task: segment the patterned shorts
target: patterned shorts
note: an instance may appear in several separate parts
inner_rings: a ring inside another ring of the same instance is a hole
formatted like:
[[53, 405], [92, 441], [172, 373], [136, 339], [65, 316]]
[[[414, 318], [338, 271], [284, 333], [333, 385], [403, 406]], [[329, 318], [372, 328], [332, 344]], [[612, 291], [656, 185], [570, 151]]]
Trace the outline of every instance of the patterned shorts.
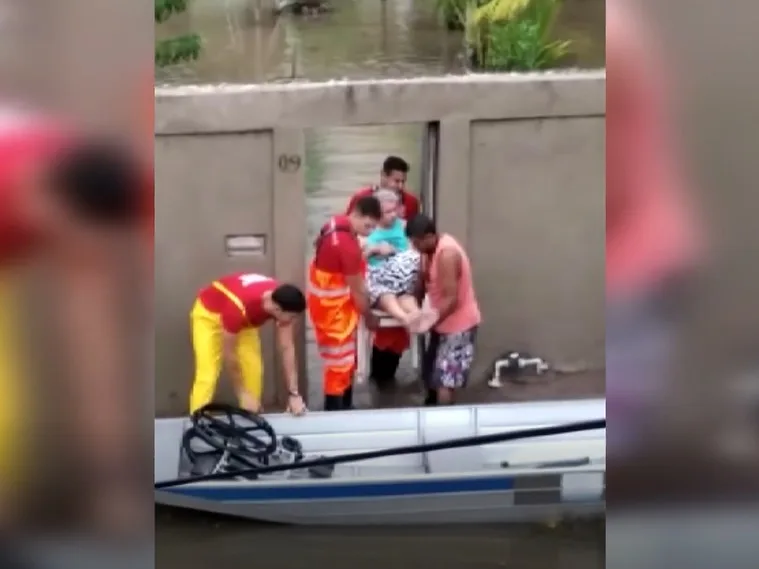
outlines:
[[381, 296], [387, 294], [398, 296], [405, 294], [413, 294], [420, 271], [421, 256], [415, 249], [409, 249], [389, 257], [381, 263], [375, 266], [370, 266], [367, 277], [367, 286], [371, 303], [373, 307]]
[[648, 434], [645, 430], [657, 402], [661, 401], [667, 386], [676, 331], [675, 324], [660, 307], [654, 294], [622, 304], [611, 304], [606, 306], [606, 342], [605, 349], [607, 414], [612, 416], [616, 426], [607, 434], [607, 445], [611, 454], [634, 452], [641, 443], [645, 444]]
[[478, 328], [476, 326], [463, 332], [450, 334], [442, 334], [432, 331], [430, 335], [427, 347], [424, 354], [422, 374], [426, 386], [431, 389], [445, 388], [452, 389], [462, 388], [467, 384], [475, 353], [475, 342]]

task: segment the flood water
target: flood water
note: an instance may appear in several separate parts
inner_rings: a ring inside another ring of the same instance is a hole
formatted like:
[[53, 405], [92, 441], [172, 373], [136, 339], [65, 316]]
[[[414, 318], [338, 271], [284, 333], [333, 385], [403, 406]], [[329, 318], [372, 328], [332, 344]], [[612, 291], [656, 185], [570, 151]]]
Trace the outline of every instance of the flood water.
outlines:
[[[256, 20], [256, 6], [269, 0], [192, 0], [188, 12], [173, 17], [157, 28], [156, 37], [167, 37], [192, 32], [200, 34], [204, 43], [203, 56], [196, 62], [160, 71], [158, 81], [173, 83], [244, 83], [296, 79], [320, 80], [345, 77], [354, 78], [435, 75], [464, 72], [461, 61], [462, 34], [448, 31], [441, 24], [435, 10], [436, 0], [329, 0], [332, 12], [310, 17], [285, 15], [273, 21], [269, 18]], [[566, 0], [556, 31], [557, 38], [572, 40], [575, 54], [566, 64], [586, 68], [596, 68], [604, 66], [605, 20], [605, 0]]]
[[[461, 34], [446, 31], [435, 16], [435, 0], [330, 0], [334, 12], [314, 17], [285, 16], [274, 22], [256, 23], [254, 15], [257, 0], [192, 0], [190, 12], [175, 17], [156, 29], [158, 38], [194, 31], [202, 36], [205, 49], [199, 61], [158, 72], [157, 82], [176, 84], [211, 83], [245, 83], [281, 80], [415, 76], [464, 72], [459, 56], [462, 43]], [[508, 526], [456, 528], [307, 529], [265, 526], [207, 516], [191, 515], [161, 508], [156, 513], [156, 567], [195, 569], [264, 566], [268, 569], [324, 566], [333, 569], [356, 569], [376, 563], [378, 567], [411, 566], [450, 568], [601, 569], [604, 565], [605, 526], [601, 523], [562, 526], [557, 528]], [[370, 127], [317, 129], [306, 133], [306, 171], [308, 240], [312, 242], [320, 226], [332, 215], [344, 209], [351, 194], [361, 187], [377, 182], [382, 161], [389, 153], [404, 157], [412, 166], [408, 184], [413, 191], [419, 188], [423, 125], [399, 125]], [[578, 54], [572, 64], [587, 68], [604, 66], [605, 0], [567, 0], [556, 35], [573, 40]], [[603, 376], [570, 378], [527, 387], [510, 386], [509, 399], [591, 396], [603, 394]], [[308, 366], [310, 402], [320, 401], [320, 367], [309, 332]], [[412, 385], [416, 376], [407, 353], [398, 376], [401, 384]], [[476, 400], [496, 400], [507, 393], [484, 389], [467, 394]], [[367, 389], [357, 391], [358, 407], [375, 404]], [[415, 405], [414, 396], [408, 396], [401, 404]]]
[[193, 569], [263, 567], [267, 569], [301, 569], [323, 567], [327, 569], [347, 569], [413, 567], [444, 569], [602, 569], [605, 565], [605, 523], [600, 521], [552, 527], [543, 525], [521, 526], [492, 526], [404, 528], [288, 528], [253, 524], [249, 522], [183, 514], [162, 508], [157, 513], [156, 536], [156, 568]]

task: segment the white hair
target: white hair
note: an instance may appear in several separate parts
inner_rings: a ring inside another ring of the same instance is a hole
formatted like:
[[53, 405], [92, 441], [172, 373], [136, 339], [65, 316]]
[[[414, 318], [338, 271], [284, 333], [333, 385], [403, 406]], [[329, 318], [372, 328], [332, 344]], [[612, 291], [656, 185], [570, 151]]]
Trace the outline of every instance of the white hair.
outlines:
[[381, 188], [376, 191], [374, 195], [380, 203], [387, 202], [391, 202], [396, 204], [400, 204], [400, 197], [396, 191], [391, 189]]

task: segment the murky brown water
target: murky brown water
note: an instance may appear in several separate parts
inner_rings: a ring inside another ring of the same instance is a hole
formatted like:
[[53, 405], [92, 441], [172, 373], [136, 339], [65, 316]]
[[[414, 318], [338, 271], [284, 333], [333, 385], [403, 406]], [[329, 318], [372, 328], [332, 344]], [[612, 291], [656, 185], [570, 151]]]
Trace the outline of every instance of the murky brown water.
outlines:
[[[199, 62], [159, 72], [158, 80], [173, 83], [225, 82], [236, 83], [296, 78], [316, 79], [431, 75], [464, 72], [458, 58], [462, 36], [442, 29], [434, 12], [434, 0], [332, 0], [334, 13], [312, 18], [284, 17], [266, 25], [255, 24], [251, 15], [255, 0], [193, 0], [191, 11], [158, 28], [158, 37], [191, 31], [201, 33], [206, 46]], [[158, 509], [156, 526], [157, 566], [188, 569], [227, 568], [265, 565], [267, 569], [326, 566], [331, 569], [356, 568], [374, 563], [382, 567], [409, 565], [443, 568], [523, 567], [527, 569], [595, 569], [604, 567], [604, 524], [572, 525], [555, 529], [515, 526], [419, 529], [307, 529], [266, 526]], [[419, 188], [422, 125], [319, 129], [307, 133], [307, 198], [309, 243], [329, 216], [344, 209], [351, 194], [362, 186], [376, 182], [383, 159], [390, 154], [401, 155], [411, 163], [410, 188]], [[576, 41], [578, 66], [597, 67], [604, 64], [605, 0], [567, 0], [558, 33]], [[546, 378], [531, 386], [508, 385], [502, 390], [469, 390], [467, 400], [524, 399], [597, 395], [603, 393], [603, 377], [596, 374], [582, 377]], [[309, 400], [320, 401], [320, 363], [309, 341]], [[414, 404], [415, 373], [407, 356], [398, 375], [408, 394], [397, 399], [407, 405]], [[356, 403], [361, 407], [373, 404], [369, 390], [358, 390]]]
[[[334, 9], [331, 13], [310, 17], [284, 16], [274, 21], [257, 23], [254, 14], [258, 0], [193, 0], [189, 12], [176, 16], [157, 28], [157, 37], [164, 37], [193, 31], [200, 34], [205, 44], [200, 61], [159, 72], [159, 80], [174, 83], [222, 82], [233, 83], [286, 80], [295, 77], [315, 80], [346, 77], [353, 78], [432, 75], [463, 72], [460, 58], [462, 34], [449, 32], [442, 26], [435, 11], [436, 0], [329, 0]], [[587, 68], [604, 66], [605, 20], [605, 0], [567, 0], [556, 29], [557, 36], [574, 41], [576, 55], [569, 64]]]
[[605, 523], [596, 522], [550, 528], [543, 526], [516, 526], [512, 525], [422, 528], [288, 528], [253, 524], [248, 522], [182, 514], [161, 508], [157, 511], [156, 544], [156, 567], [191, 569], [263, 567], [267, 569], [315, 568], [342, 569], [412, 567], [447, 569], [482, 569], [509, 568], [532, 569], [600, 569], [604, 567]]

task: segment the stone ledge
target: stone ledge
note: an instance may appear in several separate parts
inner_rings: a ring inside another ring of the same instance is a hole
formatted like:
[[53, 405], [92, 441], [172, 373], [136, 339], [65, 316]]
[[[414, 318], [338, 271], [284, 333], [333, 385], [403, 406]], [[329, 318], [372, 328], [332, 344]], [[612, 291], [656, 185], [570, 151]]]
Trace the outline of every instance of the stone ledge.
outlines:
[[473, 121], [490, 120], [585, 116], [603, 116], [605, 112], [605, 70], [593, 71], [569, 71], [534, 74], [497, 74], [374, 80], [347, 80], [313, 83], [160, 87], [156, 89], [155, 132], [158, 136], [270, 130], [277, 127], [311, 128], [316, 127], [433, 122], [452, 117], [465, 117]]

